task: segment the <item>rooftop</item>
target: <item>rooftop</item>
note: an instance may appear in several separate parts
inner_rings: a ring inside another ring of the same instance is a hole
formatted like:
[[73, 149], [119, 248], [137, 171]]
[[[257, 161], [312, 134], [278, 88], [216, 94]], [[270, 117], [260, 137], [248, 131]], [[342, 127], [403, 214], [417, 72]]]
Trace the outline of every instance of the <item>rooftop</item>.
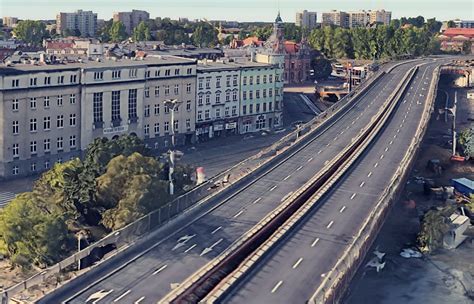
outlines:
[[261, 63], [249, 61], [241, 62], [218, 62], [208, 61], [206, 62], [199, 62], [197, 68], [198, 71], [206, 72], [226, 70], [230, 70], [250, 68], [265, 68], [272, 67], [272, 64]]

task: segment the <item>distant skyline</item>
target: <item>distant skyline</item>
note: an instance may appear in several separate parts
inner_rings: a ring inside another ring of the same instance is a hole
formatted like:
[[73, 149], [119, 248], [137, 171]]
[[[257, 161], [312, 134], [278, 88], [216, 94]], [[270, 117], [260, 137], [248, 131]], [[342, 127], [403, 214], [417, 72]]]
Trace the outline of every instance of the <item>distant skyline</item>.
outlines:
[[146, 0], [135, 1], [127, 0], [0, 0], [0, 9], [2, 16], [13, 16], [22, 19], [54, 19], [58, 12], [71, 12], [79, 9], [92, 10], [98, 13], [98, 18], [108, 20], [115, 11], [129, 11], [133, 9], [147, 10], [152, 18], [161, 17], [199, 19], [239, 21], [263, 21], [268, 22], [273, 21], [279, 8], [284, 22], [295, 22], [295, 12], [304, 10], [317, 11], [319, 20], [322, 13], [334, 9], [343, 11], [384, 9], [392, 12], [392, 18], [411, 17], [421, 15], [427, 18], [436, 17], [437, 20], [466, 19], [470, 20], [474, 19], [474, 0], [452, 0], [448, 1], [426, 0], [279, 0], [239, 0], [235, 1], [219, 0]]

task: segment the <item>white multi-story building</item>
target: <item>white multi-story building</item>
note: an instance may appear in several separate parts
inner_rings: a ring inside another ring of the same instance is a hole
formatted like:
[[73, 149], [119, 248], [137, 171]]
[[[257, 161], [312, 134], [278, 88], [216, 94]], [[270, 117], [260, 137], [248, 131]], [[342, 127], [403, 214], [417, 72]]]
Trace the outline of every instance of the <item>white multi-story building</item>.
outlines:
[[349, 17], [348, 13], [341, 11], [331, 10], [333, 11], [322, 13], [322, 25], [325, 26], [330, 25], [334, 25], [342, 27], [349, 27]]
[[393, 14], [389, 11], [386, 11], [382, 9], [382, 10], [369, 11], [370, 18], [369, 20], [371, 24], [378, 23], [384, 24], [385, 25], [389, 25], [391, 21], [391, 14]]
[[71, 13], [60, 12], [56, 17], [56, 29], [58, 34], [63, 34], [67, 30], [74, 32], [75, 31], [79, 31], [82, 36], [89, 37], [93, 37], [96, 35], [97, 27], [97, 14], [91, 11], [78, 10], [78, 11]]
[[[170, 56], [163, 56], [159, 58], [150, 57], [139, 60], [123, 59], [52, 65], [22, 64], [0, 67], [0, 178], [32, 174], [50, 168], [54, 163], [80, 156], [82, 152], [93, 139], [99, 137], [111, 138], [123, 134], [134, 134], [144, 139], [150, 148], [165, 150], [171, 143], [171, 127], [174, 127], [178, 145], [194, 141], [195, 129], [196, 64], [194, 60]], [[164, 104], [167, 99], [178, 99], [181, 103], [172, 122], [169, 108]]]
[[317, 26], [317, 12], [310, 12], [306, 10], [304, 10], [304, 11], [296, 13], [296, 19], [295, 23], [296, 25], [309, 30], [315, 29]]
[[132, 34], [135, 27], [136, 27], [143, 21], [149, 20], [150, 16], [148, 12], [139, 10], [133, 10], [130, 12], [115, 12], [113, 15], [113, 20], [122, 22], [124, 25], [127, 33], [130, 35]]
[[474, 28], [474, 20], [461, 20], [457, 19], [452, 21], [454, 22], [456, 28]]
[[6, 16], [2, 18], [3, 24], [6, 27], [12, 28], [13, 27], [18, 23], [18, 18], [16, 17], [12, 17]]
[[353, 28], [358, 27], [364, 27], [370, 24], [370, 13], [362, 10], [363, 11], [348, 12], [349, 18], [349, 27]]

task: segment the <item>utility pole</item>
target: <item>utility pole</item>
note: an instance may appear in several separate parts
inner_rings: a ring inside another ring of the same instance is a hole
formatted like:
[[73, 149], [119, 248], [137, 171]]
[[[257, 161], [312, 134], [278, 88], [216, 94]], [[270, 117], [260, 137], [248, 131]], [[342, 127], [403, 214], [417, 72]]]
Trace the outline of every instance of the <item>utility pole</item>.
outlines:
[[171, 142], [172, 140], [171, 148], [169, 152], [169, 177], [168, 175], [169, 181], [169, 191], [170, 195], [174, 195], [174, 191], [173, 176], [175, 164], [175, 136], [174, 115], [175, 111], [179, 106], [181, 102], [176, 99], [170, 99], [164, 101], [165, 106], [166, 106], [170, 109], [171, 113]]

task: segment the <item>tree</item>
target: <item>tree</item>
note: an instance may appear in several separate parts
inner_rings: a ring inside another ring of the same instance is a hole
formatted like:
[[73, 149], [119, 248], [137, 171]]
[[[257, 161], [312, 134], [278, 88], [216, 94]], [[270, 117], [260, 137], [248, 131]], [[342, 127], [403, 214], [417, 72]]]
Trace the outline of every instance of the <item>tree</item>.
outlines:
[[418, 247], [423, 251], [428, 252], [432, 252], [437, 249], [442, 247], [444, 235], [449, 231], [450, 227], [450, 223], [449, 216], [453, 213], [457, 206], [450, 205], [440, 210], [431, 210], [426, 213], [423, 218], [421, 224], [421, 230], [418, 235], [417, 239]]
[[287, 40], [291, 40], [296, 42], [300, 42], [302, 37], [302, 32], [301, 27], [297, 26], [293, 23], [285, 23], [284, 26], [284, 38]]
[[113, 21], [109, 31], [110, 40], [113, 42], [120, 42], [124, 40], [128, 37], [125, 27], [121, 21]]
[[317, 79], [326, 79], [331, 75], [332, 71], [332, 66], [330, 61], [322, 57], [317, 57], [312, 60], [311, 64], [314, 71], [314, 77]]
[[458, 140], [464, 152], [464, 155], [469, 158], [474, 158], [474, 127], [463, 130], [464, 131], [460, 132]]
[[450, 28], [455, 28], [456, 26], [455, 22], [453, 20], [449, 20], [447, 23], [447, 27]]
[[467, 54], [471, 54], [472, 44], [472, 42], [470, 41], [464, 41], [462, 47], [462, 54], [469, 55]]
[[112, 26], [113, 22], [113, 18], [109, 20], [104, 22], [103, 26], [97, 30], [97, 35], [102, 42], [109, 42], [111, 38], [110, 37], [110, 30]]
[[41, 45], [43, 39], [47, 38], [49, 34], [46, 29], [45, 24], [39, 21], [28, 20], [24, 20], [18, 22], [17, 26], [15, 27], [13, 31], [16, 37], [21, 40], [27, 43], [34, 45]]
[[67, 256], [73, 247], [73, 239], [66, 226], [64, 216], [59, 213], [49, 213], [39, 209], [36, 203], [36, 196], [32, 193], [24, 193], [18, 196], [3, 209], [0, 212], [0, 251], [9, 258], [12, 264], [28, 268], [33, 264], [42, 267], [54, 264]]
[[151, 36], [149, 27], [148, 26], [145, 22], [142, 21], [134, 30], [133, 33], [133, 40], [136, 41], [146, 41], [151, 40]]
[[252, 36], [256, 36], [259, 40], [267, 40], [271, 35], [273, 31], [273, 27], [270, 25], [266, 25], [268, 26], [257, 28], [252, 34]]
[[428, 31], [433, 34], [439, 32], [442, 26], [442, 22], [436, 21], [436, 18], [429, 18], [431, 19], [427, 19], [426, 22], [425, 26]]
[[120, 228], [148, 213], [166, 204], [171, 199], [167, 191], [168, 186], [168, 182], [164, 181], [159, 178], [162, 169], [162, 165], [154, 159], [150, 157], [145, 157], [138, 153], [134, 153], [127, 157], [122, 155], [118, 156], [111, 160], [107, 166], [107, 171], [97, 179], [97, 198], [107, 210], [103, 214], [103, 218], [102, 222], [106, 228], [113, 230]]
[[218, 33], [216, 29], [211, 25], [207, 23], [203, 22], [200, 22], [197, 26], [192, 35], [192, 39], [195, 45], [201, 47], [213, 47], [217, 45], [218, 43], [218, 36], [217, 38]]

